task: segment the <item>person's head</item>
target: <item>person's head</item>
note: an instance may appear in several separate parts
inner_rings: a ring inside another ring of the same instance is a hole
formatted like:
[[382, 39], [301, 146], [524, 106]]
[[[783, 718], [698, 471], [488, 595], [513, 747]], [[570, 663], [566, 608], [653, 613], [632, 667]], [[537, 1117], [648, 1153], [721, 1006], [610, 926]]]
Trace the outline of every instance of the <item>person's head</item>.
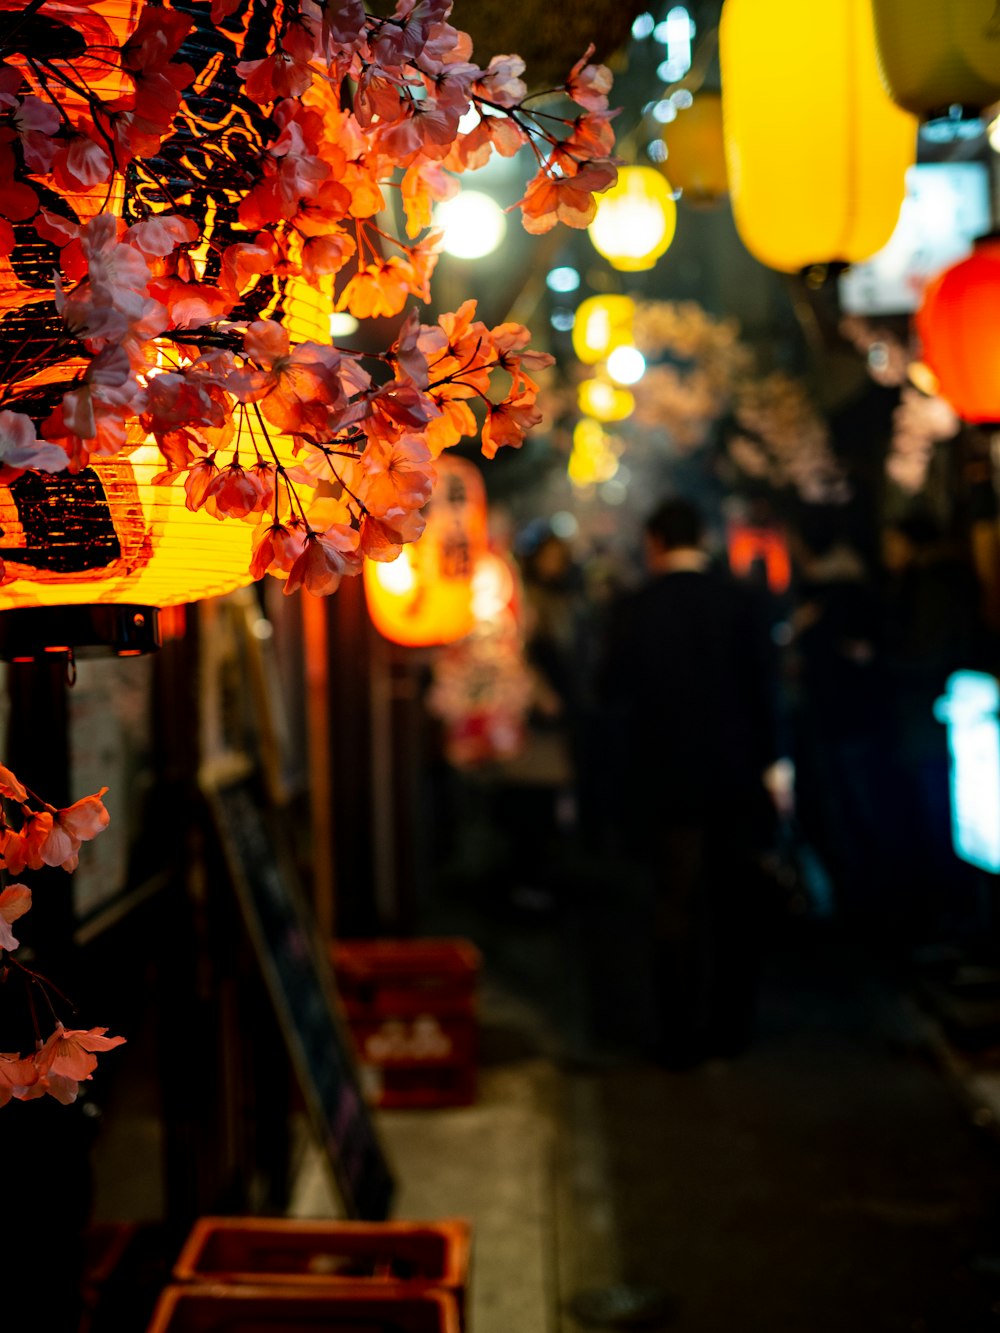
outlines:
[[645, 525], [647, 551], [654, 555], [661, 555], [680, 550], [700, 549], [704, 536], [704, 520], [699, 510], [690, 502], [677, 496], [663, 502], [648, 516]]

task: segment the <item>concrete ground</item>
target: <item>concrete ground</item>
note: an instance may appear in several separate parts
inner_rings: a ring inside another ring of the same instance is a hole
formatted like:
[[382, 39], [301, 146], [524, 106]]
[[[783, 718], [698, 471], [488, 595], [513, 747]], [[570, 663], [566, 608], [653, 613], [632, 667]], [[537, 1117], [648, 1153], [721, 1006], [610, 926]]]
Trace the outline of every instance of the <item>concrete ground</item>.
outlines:
[[[918, 1011], [829, 928], [804, 928], [775, 943], [765, 967], [756, 1040], [745, 1056], [678, 1075], [655, 1068], [613, 1032], [640, 1030], [641, 979], [617, 951], [611, 926], [600, 931], [601, 949], [580, 949], [579, 923], [558, 910], [548, 917], [453, 918], [486, 952], [480, 1097], [474, 1107], [378, 1114], [380, 1130], [398, 1177], [397, 1218], [470, 1217], [475, 1229], [470, 1333], [580, 1333], [588, 1327], [640, 1326], [690, 1333], [973, 1333], [1000, 1328], [1000, 1155], [985, 1112], [967, 1105], [933, 1053]], [[333, 1208], [317, 1168], [304, 1171], [296, 1207], [312, 1214]]]

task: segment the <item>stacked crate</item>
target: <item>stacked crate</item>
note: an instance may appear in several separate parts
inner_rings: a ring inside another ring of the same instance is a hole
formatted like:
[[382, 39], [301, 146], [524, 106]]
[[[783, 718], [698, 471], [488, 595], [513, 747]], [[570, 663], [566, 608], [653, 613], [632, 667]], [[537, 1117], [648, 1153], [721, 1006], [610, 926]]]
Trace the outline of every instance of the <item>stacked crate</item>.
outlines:
[[455, 939], [381, 940], [341, 941], [333, 946], [333, 965], [342, 1007], [357, 1050], [363, 1086], [375, 1106], [413, 1108], [467, 1105], [475, 1099], [477, 1048], [477, 987], [482, 957], [469, 941]]

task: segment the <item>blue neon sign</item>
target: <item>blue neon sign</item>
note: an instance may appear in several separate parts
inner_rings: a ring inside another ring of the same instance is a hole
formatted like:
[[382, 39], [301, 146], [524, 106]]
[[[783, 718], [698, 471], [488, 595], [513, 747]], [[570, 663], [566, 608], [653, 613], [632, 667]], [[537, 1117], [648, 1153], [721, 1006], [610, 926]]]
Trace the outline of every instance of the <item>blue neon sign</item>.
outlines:
[[1000, 684], [994, 676], [976, 671], [958, 671], [948, 678], [945, 695], [934, 704], [934, 716], [947, 726], [950, 761], [951, 823], [953, 847], [958, 857], [992, 874], [1000, 874]]

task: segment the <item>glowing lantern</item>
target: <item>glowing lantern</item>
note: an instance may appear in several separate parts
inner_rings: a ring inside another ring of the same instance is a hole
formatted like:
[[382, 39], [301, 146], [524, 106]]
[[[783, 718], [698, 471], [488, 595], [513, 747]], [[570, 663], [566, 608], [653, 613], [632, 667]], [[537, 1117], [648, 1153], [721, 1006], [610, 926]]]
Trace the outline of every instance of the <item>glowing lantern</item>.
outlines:
[[943, 115], [954, 105], [976, 111], [1000, 99], [1000, 12], [993, 0], [872, 0], [879, 64], [886, 88], [896, 103], [919, 116]]
[[614, 437], [607, 435], [598, 421], [584, 416], [575, 426], [573, 434], [573, 446], [568, 463], [567, 470], [570, 481], [575, 486], [584, 488], [610, 480], [619, 469], [619, 460], [614, 448], [617, 442]]
[[419, 542], [405, 547], [400, 555], [392, 562], [366, 561], [363, 574], [367, 605], [374, 626], [385, 638], [407, 647], [423, 647], [451, 643], [470, 633], [476, 624], [473, 582], [479, 559], [487, 549], [485, 490], [478, 469], [466, 460], [445, 455], [436, 462], [438, 477], [427, 513], [427, 526]]
[[581, 412], [601, 422], [611, 422], [627, 419], [635, 410], [635, 397], [629, 390], [618, 386], [603, 379], [587, 379], [578, 386], [578, 404]]
[[689, 108], [680, 111], [675, 119], [663, 128], [662, 135], [668, 154], [665, 166], [673, 187], [681, 190], [683, 202], [696, 206], [710, 206], [719, 202], [728, 192], [722, 117], [722, 100], [719, 93], [700, 90]]
[[987, 238], [976, 242], [972, 255], [944, 271], [927, 286], [915, 323], [923, 346], [923, 360], [937, 379], [937, 392], [948, 401], [965, 421], [982, 424], [1000, 424], [1000, 238]]
[[727, 549], [730, 568], [736, 577], [749, 577], [757, 565], [762, 566], [768, 587], [774, 594], [779, 595], [787, 591], [791, 580], [791, 565], [787, 544], [782, 534], [774, 529], [738, 524], [732, 524], [727, 535]]
[[[81, 473], [27, 473], [0, 489], [0, 611], [7, 612], [0, 627], [0, 656], [21, 659], [58, 647], [109, 647], [130, 653], [156, 646], [158, 609], [228, 592], [250, 582], [251, 525], [216, 519], [205, 510], [188, 511], [182, 486], [152, 486], [152, 478], [166, 466], [158, 448], [136, 427], [125, 447], [112, 458], [95, 457]], [[227, 35], [197, 26], [182, 46], [182, 57], [202, 72], [183, 102], [176, 134], [164, 139], [157, 162], [184, 164], [178, 175], [189, 180], [189, 213], [199, 221], [204, 244], [189, 257], [207, 283], [217, 278], [218, 252], [241, 234], [232, 226], [246, 185], [237, 163], [231, 177], [216, 163], [200, 178], [189, 150], [191, 123], [225, 114], [240, 117], [241, 133], [271, 134], [270, 123], [253, 103], [241, 97], [235, 67], [240, 55]], [[11, 345], [39, 346], [38, 371], [19, 385], [31, 393], [43, 418], [59, 400], [80, 363], [50, 355], [44, 303], [38, 305], [32, 289], [51, 289], [51, 268], [31, 222], [16, 225], [14, 253], [0, 262], [0, 331]], [[293, 341], [329, 342], [330, 299], [303, 280], [266, 278], [248, 292], [232, 318], [274, 318], [284, 325]], [[158, 196], [140, 170], [126, 187], [117, 179], [109, 199], [106, 185], [72, 199], [81, 222], [108, 208], [133, 220], [155, 209]], [[121, 43], [133, 29], [139, 6], [129, 0], [105, 0], [93, 8]], [[271, 456], [256, 418], [249, 413], [240, 433], [243, 457], [252, 462], [257, 445], [265, 459]], [[87, 78], [108, 99], [129, 90], [120, 70], [107, 75], [102, 61]], [[269, 442], [282, 462], [292, 462], [292, 440], [269, 431]], [[219, 450], [215, 460], [220, 469], [233, 460], [233, 451]]]
[[676, 228], [676, 206], [670, 186], [661, 173], [651, 167], [625, 167], [620, 170], [617, 183], [598, 199], [597, 213], [588, 229], [593, 246], [616, 269], [629, 272], [651, 269], [670, 245]]
[[474, 617], [478, 625], [507, 626], [515, 630], [520, 619], [520, 600], [518, 582], [510, 557], [493, 551], [486, 551], [476, 562], [472, 580], [472, 608]]
[[591, 365], [603, 360], [618, 346], [632, 344], [635, 303], [630, 297], [616, 295], [602, 295], [586, 299], [576, 309], [572, 334], [572, 344], [578, 359], [586, 364]]
[[860, 261], [871, 256], [888, 241], [896, 225], [905, 190], [905, 171], [915, 161], [917, 122], [891, 102], [879, 79], [870, 0], [726, 0], [719, 29], [725, 142], [732, 205], [737, 228], [746, 247], [765, 265], [791, 273], [813, 264]]

